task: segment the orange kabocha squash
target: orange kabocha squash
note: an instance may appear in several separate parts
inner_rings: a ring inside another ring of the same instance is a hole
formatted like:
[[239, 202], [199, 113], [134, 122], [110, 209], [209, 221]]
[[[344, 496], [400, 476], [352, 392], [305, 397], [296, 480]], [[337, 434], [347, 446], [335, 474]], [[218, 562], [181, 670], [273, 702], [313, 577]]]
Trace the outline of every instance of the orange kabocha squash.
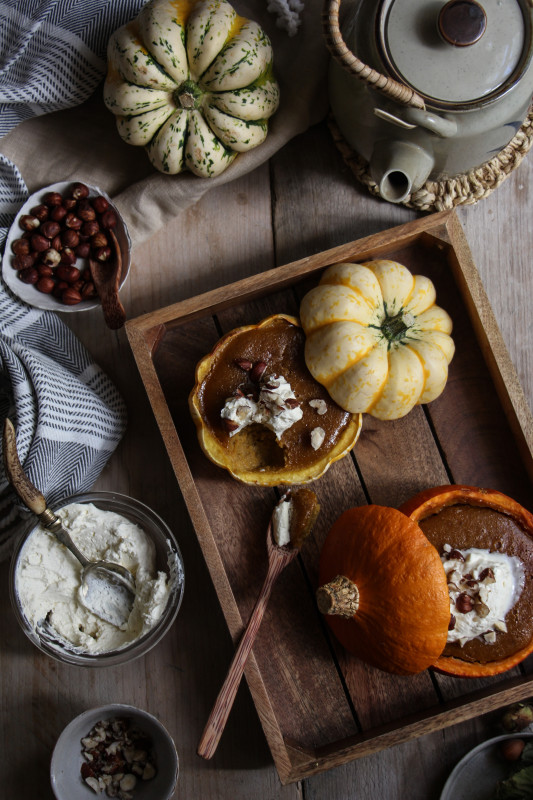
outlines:
[[[523, 586], [519, 599], [506, 616], [504, 627], [485, 643], [478, 637], [475, 651], [469, 652], [468, 646], [448, 646], [434, 665], [438, 670], [451, 675], [467, 677], [479, 677], [499, 674], [512, 668], [533, 652], [533, 621], [530, 616], [533, 605], [533, 515], [513, 499], [498, 491], [460, 485], [446, 485], [423, 491], [405, 503], [400, 509], [415, 523], [422, 527], [426, 536], [439, 548], [444, 535], [452, 539], [448, 544], [454, 548], [478, 547], [512, 555], [519, 554], [524, 566]], [[491, 524], [486, 517], [469, 534], [467, 521], [471, 512], [465, 515], [464, 507], [475, 509], [489, 509], [498, 513], [498, 523], [491, 532]], [[453, 514], [461, 514], [459, 529], [454, 533], [450, 527], [450, 507], [459, 507]], [[442, 513], [447, 515], [445, 523], [441, 521], [444, 531], [441, 535], [434, 526], [436, 518]], [[484, 542], [480, 543], [478, 536], [483, 538]]]
[[450, 616], [449, 598], [445, 573], [439, 554], [424, 535], [416, 523], [396, 509], [371, 505], [350, 509], [343, 513], [331, 528], [321, 552], [319, 572], [318, 606], [336, 636], [345, 648], [357, 657], [387, 672], [409, 674], [421, 672], [435, 663], [445, 647]]

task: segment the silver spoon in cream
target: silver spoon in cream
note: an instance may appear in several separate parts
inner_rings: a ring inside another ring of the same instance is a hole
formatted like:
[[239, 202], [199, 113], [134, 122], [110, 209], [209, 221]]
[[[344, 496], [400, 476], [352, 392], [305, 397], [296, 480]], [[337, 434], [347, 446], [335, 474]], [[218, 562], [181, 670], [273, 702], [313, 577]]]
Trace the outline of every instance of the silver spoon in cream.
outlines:
[[89, 561], [75, 544], [59, 517], [49, 508], [43, 495], [31, 482], [23, 470], [17, 453], [15, 429], [10, 420], [6, 418], [3, 433], [3, 458], [6, 475], [13, 488], [26, 507], [38, 517], [42, 526], [53, 534], [78, 560], [82, 565], [80, 598], [86, 608], [100, 618], [119, 628], [126, 624], [132, 609], [135, 596], [135, 580], [131, 572], [122, 565], [103, 561]]

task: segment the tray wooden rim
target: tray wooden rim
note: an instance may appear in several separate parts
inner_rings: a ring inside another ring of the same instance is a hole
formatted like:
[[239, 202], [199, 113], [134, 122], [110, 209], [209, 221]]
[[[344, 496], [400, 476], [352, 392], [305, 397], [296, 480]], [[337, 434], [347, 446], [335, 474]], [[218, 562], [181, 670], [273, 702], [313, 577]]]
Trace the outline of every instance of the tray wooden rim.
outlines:
[[[336, 261], [376, 258], [428, 235], [452, 248], [455, 257], [451, 265], [453, 275], [467, 308], [473, 327], [529, 477], [533, 482], [533, 417], [488, 299], [455, 210], [430, 215], [286, 264], [142, 315], [126, 322], [126, 334], [186, 504], [231, 634], [235, 641], [243, 631], [244, 625], [207, 518], [151, 357], [168, 324], [180, 324], [291, 286]], [[282, 783], [287, 784], [390, 746], [458, 723], [529, 696], [533, 690], [533, 675], [513, 679], [439, 705], [391, 724], [372, 729], [314, 752], [305, 751], [285, 740], [272, 708], [258, 665], [252, 651], [245, 674]], [[168, 441], [174, 443], [170, 452]]]

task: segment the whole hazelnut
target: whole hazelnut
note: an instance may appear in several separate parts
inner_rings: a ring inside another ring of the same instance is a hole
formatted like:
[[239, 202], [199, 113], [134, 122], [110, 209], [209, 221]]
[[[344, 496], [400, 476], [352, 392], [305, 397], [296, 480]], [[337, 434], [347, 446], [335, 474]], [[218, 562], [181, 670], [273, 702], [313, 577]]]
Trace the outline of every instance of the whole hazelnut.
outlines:
[[78, 201], [75, 198], [69, 197], [63, 199], [63, 205], [67, 211], [70, 211], [76, 207]]
[[50, 243], [49, 239], [45, 237], [40, 234], [33, 234], [31, 238], [31, 245], [34, 250], [40, 253], [45, 251], [50, 247]]
[[90, 253], [90, 242], [82, 242], [76, 246], [75, 251], [76, 255], [81, 258], [87, 258]]
[[46, 294], [50, 294], [53, 291], [55, 283], [52, 277], [41, 277], [35, 285], [38, 290]]
[[88, 197], [89, 193], [89, 188], [85, 184], [78, 182], [73, 184], [70, 194], [72, 197], [78, 200], [82, 198]]
[[96, 219], [96, 213], [94, 209], [89, 200], [83, 200], [78, 203], [76, 211], [78, 216], [85, 221], [91, 221]]
[[62, 204], [63, 200], [62, 196], [57, 192], [47, 192], [43, 198], [43, 202], [48, 206], [57, 206]]
[[72, 288], [67, 288], [62, 292], [61, 296], [61, 300], [64, 304], [69, 305], [74, 305], [80, 303], [82, 299], [80, 292]]
[[49, 209], [45, 204], [40, 204], [35, 206], [30, 210], [30, 214], [36, 217], [42, 222], [46, 221], [49, 216]]
[[35, 266], [40, 277], [53, 277], [54, 271], [52, 267], [41, 262]]
[[63, 248], [63, 243], [60, 235], [56, 235], [51, 241], [51, 247], [56, 250], [61, 251]]
[[30, 243], [28, 239], [20, 238], [14, 240], [11, 245], [12, 252], [17, 255], [22, 255], [29, 254], [30, 250]]
[[57, 222], [61, 222], [67, 214], [67, 208], [63, 205], [59, 205], [53, 207], [50, 211], [50, 219]]
[[40, 220], [34, 215], [22, 215], [19, 220], [19, 225], [23, 230], [28, 231], [33, 231], [40, 226]]
[[90, 240], [90, 244], [92, 248], [96, 249], [100, 247], [104, 247], [108, 245], [108, 240], [106, 235], [103, 231], [99, 231], [92, 236]]
[[500, 752], [505, 759], [509, 761], [517, 761], [521, 756], [525, 746], [525, 741], [520, 738], [512, 738], [502, 742], [500, 748]]
[[44, 264], [53, 268], [58, 266], [61, 260], [61, 255], [56, 249], [50, 248], [44, 252], [42, 257], [42, 261]]
[[94, 284], [90, 280], [83, 283], [81, 290], [81, 294], [83, 299], [87, 299], [96, 295]]
[[103, 214], [108, 208], [109, 204], [106, 198], [102, 196], [98, 196], [92, 200], [92, 204], [95, 211], [99, 214]]
[[75, 248], [79, 244], [80, 238], [79, 233], [72, 229], [68, 229], [63, 231], [61, 235], [61, 241], [65, 247]]
[[59, 223], [51, 220], [49, 220], [41, 224], [40, 230], [41, 234], [49, 239], [51, 239], [57, 235], [58, 235], [61, 229]]
[[76, 263], [77, 257], [75, 251], [69, 247], [65, 247], [61, 252], [61, 258], [60, 260], [62, 264], [68, 265], [72, 265]]
[[94, 255], [97, 261], [106, 262], [111, 258], [112, 253], [110, 247], [100, 247], [95, 250]]
[[87, 221], [82, 224], [81, 231], [82, 235], [86, 236], [91, 237], [95, 235], [99, 232], [100, 228], [99, 223], [95, 220], [90, 220], [92, 221]]
[[81, 219], [77, 215], [72, 212], [68, 212], [64, 219], [64, 223], [67, 227], [75, 230], [79, 230], [83, 224]]
[[13, 268], [17, 270], [23, 270], [29, 268], [33, 266], [35, 262], [35, 257], [28, 253], [15, 256], [12, 262]]
[[19, 279], [23, 282], [27, 284], [35, 284], [39, 280], [39, 276], [38, 272], [35, 268], [31, 267], [31, 268], [21, 270], [18, 275]]
[[109, 209], [102, 214], [100, 218], [101, 223], [104, 228], [112, 228], [116, 226], [117, 222], [117, 218], [115, 213], [113, 210]]
[[79, 279], [80, 275], [80, 270], [73, 266], [64, 264], [57, 267], [56, 272], [57, 278], [70, 284], [74, 282]]

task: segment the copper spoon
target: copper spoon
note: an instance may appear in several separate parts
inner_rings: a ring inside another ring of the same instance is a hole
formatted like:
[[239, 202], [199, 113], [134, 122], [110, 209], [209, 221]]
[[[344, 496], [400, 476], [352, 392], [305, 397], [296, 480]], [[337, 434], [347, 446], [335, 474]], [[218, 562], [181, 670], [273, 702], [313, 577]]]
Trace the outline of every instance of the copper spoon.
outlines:
[[[268, 571], [261, 590], [224, 682], [216, 700], [197, 748], [198, 755], [209, 760], [215, 753], [235, 699], [245, 667], [246, 663], [263, 618], [275, 581], [283, 570], [297, 555], [303, 539], [308, 535], [318, 514], [319, 507], [314, 494], [307, 489], [302, 489], [295, 492], [305, 492], [314, 498], [315, 508], [305, 522], [305, 530], [293, 531], [291, 525], [291, 540], [287, 545], [280, 546], [275, 542], [273, 532], [273, 516], [284, 501], [290, 500], [290, 495], [284, 495], [275, 508], [267, 530]], [[292, 541], [297, 541], [299, 546], [291, 546]]]
[[69, 533], [63, 526], [60, 518], [49, 508], [43, 495], [30, 481], [23, 469], [17, 453], [15, 429], [10, 420], [6, 417], [3, 434], [3, 456], [5, 472], [10, 483], [27, 508], [37, 516], [42, 526], [54, 534], [59, 541], [72, 552], [82, 565], [81, 580], [81, 600], [85, 606], [97, 616], [117, 627], [126, 624], [132, 609], [135, 596], [135, 579], [128, 569], [119, 564], [101, 561], [95, 562], [89, 561], [73, 542]]
[[108, 327], [113, 330], [121, 328], [126, 320], [125, 310], [119, 298], [119, 288], [122, 269], [122, 260], [121, 251], [115, 233], [111, 228], [106, 231], [113, 247], [114, 255], [111, 261], [101, 262], [90, 257], [89, 262], [90, 273], [102, 306], [104, 318]]

